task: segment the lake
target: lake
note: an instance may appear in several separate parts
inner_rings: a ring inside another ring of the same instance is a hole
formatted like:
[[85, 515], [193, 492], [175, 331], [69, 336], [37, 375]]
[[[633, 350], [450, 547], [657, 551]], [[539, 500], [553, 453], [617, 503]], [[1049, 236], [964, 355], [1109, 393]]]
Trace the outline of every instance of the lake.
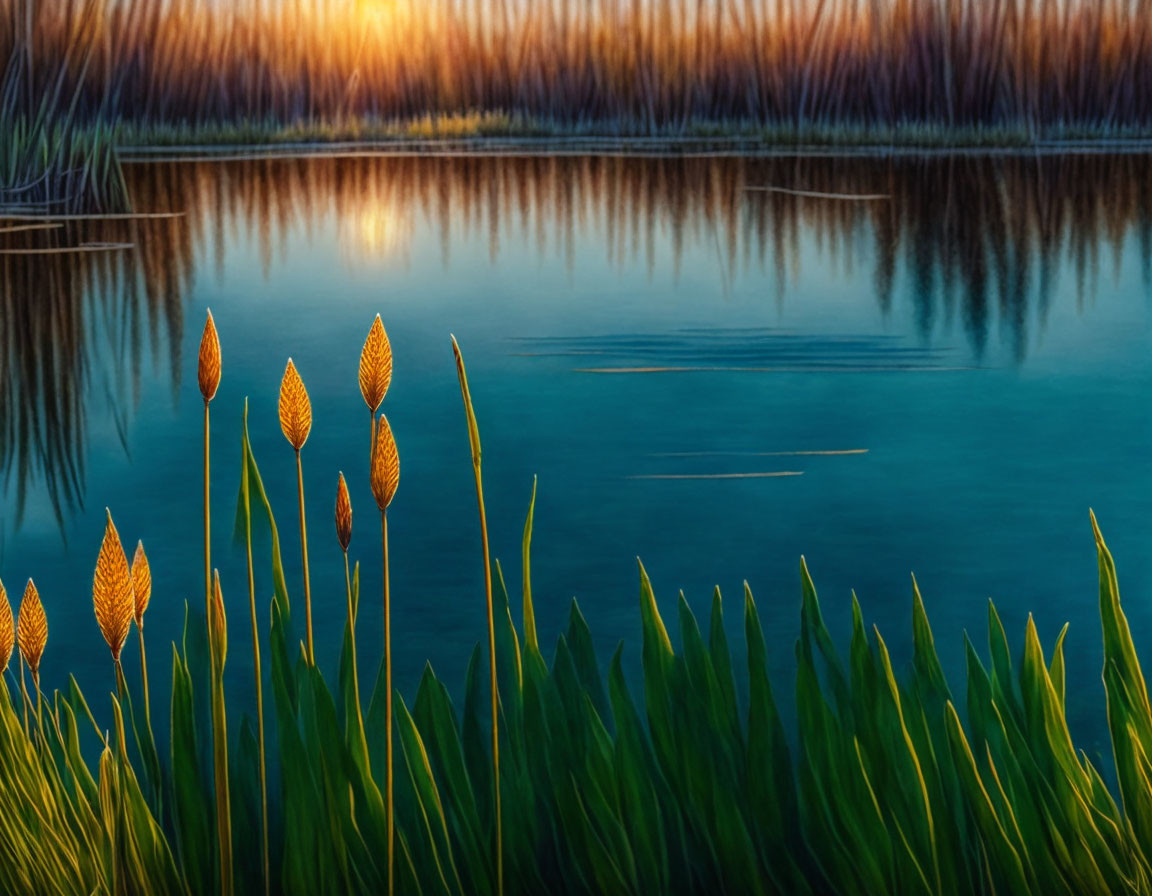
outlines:
[[[317, 658], [334, 673], [344, 615], [343, 566], [332, 523], [337, 471], [346, 473], [356, 516], [351, 555], [363, 563], [359, 638], [362, 680], [371, 681], [381, 651], [380, 530], [367, 479], [369, 422], [356, 380], [360, 345], [378, 312], [393, 344], [395, 375], [384, 405], [399, 445], [402, 481], [390, 514], [396, 683], [410, 696], [427, 660], [458, 694], [472, 647], [485, 636], [482, 569], [468, 441], [448, 334], [455, 333], [464, 352], [480, 426], [491, 540], [520, 618], [520, 538], [535, 475], [538, 479], [532, 575], [541, 640], [552, 645], [577, 597], [605, 664], [621, 638], [630, 663], [639, 663], [636, 556], [642, 557], [675, 640], [677, 591], [705, 618], [713, 585], [723, 589], [734, 646], [742, 654], [741, 586], [749, 581], [768, 631], [774, 676], [786, 704], [793, 682], [801, 554], [808, 559], [833, 636], [847, 644], [852, 588], [900, 664], [910, 653], [911, 571], [917, 575], [945, 668], [962, 691], [964, 630], [985, 654], [988, 598], [994, 599], [1016, 650], [1031, 611], [1047, 651], [1066, 621], [1070, 726], [1088, 751], [1105, 746], [1095, 553], [1087, 512], [1094, 507], [1115, 557], [1138, 649], [1152, 639], [1152, 328], [1152, 156], [1143, 154], [708, 157], [347, 155], [130, 163], [125, 172], [135, 209], [178, 217], [91, 223], [5, 236], [7, 249], [121, 240], [133, 248], [71, 255], [6, 255], [0, 258], [0, 473], [3, 491], [0, 575], [15, 603], [28, 575], [35, 577], [50, 619], [42, 679], [49, 690], [76, 674], [91, 698], [115, 682], [92, 612], [90, 583], [108, 506], [128, 547], [143, 537], [156, 583], [146, 622], [155, 697], [169, 686], [167, 642], [179, 638], [186, 603], [202, 608], [201, 408], [194, 366], [206, 309], [213, 310], [223, 347], [223, 383], [212, 408], [214, 554], [232, 627], [227, 675], [238, 694], [251, 694], [245, 559], [232, 540], [245, 397], [256, 456], [276, 512], [295, 606], [302, 607], [294, 456], [277, 423], [278, 381], [291, 355], [311, 394], [315, 427], [303, 451]], [[258, 586], [270, 598], [266, 545], [258, 545]], [[126, 670], [138, 675], [136, 644], [128, 645]]]

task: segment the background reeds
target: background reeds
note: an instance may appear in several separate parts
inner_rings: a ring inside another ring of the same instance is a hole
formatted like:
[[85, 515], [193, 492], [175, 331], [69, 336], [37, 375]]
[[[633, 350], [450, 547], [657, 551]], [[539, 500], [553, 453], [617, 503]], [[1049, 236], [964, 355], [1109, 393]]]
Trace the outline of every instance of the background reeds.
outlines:
[[82, 0], [33, 4], [4, 0], [0, 17], [0, 56], [30, 62], [34, 88], [42, 92], [50, 81], [42, 61], [64, 57], [79, 33], [91, 39], [89, 55], [66, 66], [63, 90], [77, 92], [81, 113], [104, 108], [132, 127], [137, 141], [159, 137], [257, 140], [271, 133], [298, 130], [316, 138], [369, 136], [392, 121], [414, 121], [410, 134], [575, 131], [677, 135], [728, 132], [741, 126], [781, 126], [783, 138], [821, 128], [897, 130], [916, 140], [916, 128], [965, 129], [989, 139], [1146, 134], [1152, 121], [1152, 8], [1147, 0], [825, 0], [592, 0], [540, 3], [523, 0], [245, 0], [224, 4], [194, 0]]

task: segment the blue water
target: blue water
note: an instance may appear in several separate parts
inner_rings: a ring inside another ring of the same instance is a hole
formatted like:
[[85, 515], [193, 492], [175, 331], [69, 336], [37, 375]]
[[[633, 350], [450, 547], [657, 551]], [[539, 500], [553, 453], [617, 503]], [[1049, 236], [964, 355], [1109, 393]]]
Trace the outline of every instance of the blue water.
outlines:
[[[219, 564], [231, 629], [228, 675], [240, 700], [252, 693], [244, 554], [231, 541], [245, 397], [254, 447], [277, 515], [295, 607], [302, 607], [293, 453], [277, 426], [276, 397], [286, 358], [293, 357], [311, 395], [315, 425], [303, 453], [317, 659], [334, 672], [344, 618], [343, 567], [331, 520], [338, 469], [348, 477], [356, 516], [351, 555], [361, 563], [361, 681], [373, 681], [382, 635], [379, 526], [367, 481], [368, 416], [356, 384], [358, 352], [374, 315], [380, 312], [394, 348], [395, 376], [384, 405], [399, 444], [402, 482], [390, 512], [396, 684], [411, 695], [427, 660], [458, 694], [469, 655], [485, 631], [480, 547], [468, 443], [448, 334], [455, 333], [465, 354], [482, 438], [492, 553], [501, 560], [520, 621], [520, 537], [535, 475], [538, 482], [532, 576], [541, 641], [553, 643], [577, 597], [605, 664], [621, 639], [631, 663], [639, 658], [636, 557], [643, 559], [671, 628], [679, 589], [702, 616], [714, 585], [723, 589], [733, 644], [742, 642], [742, 582], [748, 580], [763, 616], [779, 691], [792, 688], [801, 554], [808, 560], [834, 637], [847, 644], [852, 588], [901, 664], [910, 650], [911, 572], [916, 573], [946, 669], [959, 686], [965, 630], [984, 653], [988, 598], [994, 599], [1016, 646], [1031, 611], [1047, 650], [1066, 621], [1070, 723], [1087, 749], [1104, 743], [1096, 567], [1088, 510], [1094, 508], [1114, 553], [1138, 649], [1152, 644], [1152, 465], [1152, 330], [1150, 326], [1148, 158], [1077, 160], [627, 160], [375, 159], [131, 166], [137, 209], [180, 209], [183, 218], [138, 227], [136, 255], [91, 280], [75, 313], [83, 333], [82, 495], [62, 506], [49, 495], [52, 463], [31, 464], [21, 520], [14, 509], [19, 474], [9, 445], [0, 575], [14, 599], [33, 575], [51, 626], [42, 679], [50, 689], [75, 674], [91, 697], [115, 683], [91, 610], [90, 581], [108, 506], [128, 547], [143, 537], [156, 585], [146, 624], [155, 694], [169, 687], [169, 640], [178, 639], [186, 605], [202, 608], [200, 408], [194, 360], [206, 309], [213, 311], [223, 346], [223, 382], [212, 408], [214, 566]], [[890, 199], [864, 202], [741, 189], [771, 183], [824, 192], [890, 192]], [[271, 592], [266, 563], [257, 563], [262, 608]], [[136, 644], [128, 644], [127, 671], [136, 676]]]

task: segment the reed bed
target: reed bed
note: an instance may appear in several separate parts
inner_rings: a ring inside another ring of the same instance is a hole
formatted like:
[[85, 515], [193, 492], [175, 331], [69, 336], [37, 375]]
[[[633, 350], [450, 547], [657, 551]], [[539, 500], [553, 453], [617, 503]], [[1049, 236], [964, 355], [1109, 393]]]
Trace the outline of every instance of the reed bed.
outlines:
[[[272, 593], [268, 634], [253, 641], [272, 656], [271, 794], [262, 805], [252, 706], [236, 704], [223, 689], [229, 623], [220, 578], [213, 576], [206, 617], [188, 607], [182, 638], [172, 645], [170, 749], [154, 763], [155, 743], [123, 675], [108, 703], [90, 706], [74, 678], [64, 692], [41, 694], [38, 673], [46, 662], [47, 613], [30, 581], [15, 621], [0, 585], [0, 656], [9, 656], [15, 642], [33, 677], [32, 691], [14, 699], [7, 678], [0, 692], [0, 888], [9, 893], [382, 892], [391, 874], [386, 841], [395, 838], [395, 891], [402, 893], [974, 893], [1152, 893], [1152, 791], [1145, 758], [1152, 747], [1152, 706], [1122, 606], [1112, 557], [1094, 518], [1111, 762], [1077, 751], [1065, 720], [1064, 629], [1046, 654], [1031, 618], [1015, 655], [991, 602], [986, 656], [965, 638], [967, 670], [958, 690], [946, 681], [915, 580], [909, 596], [914, 648], [908, 669], [895, 669], [880, 631], [867, 627], [856, 599], [847, 654], [832, 642], [807, 565], [800, 563], [800, 635], [794, 646], [767, 638], [750, 588], [732, 605], [713, 593], [705, 632], [686, 601], [658, 602], [643, 566], [639, 567], [640, 680], [625, 675], [623, 643], [605, 665], [594, 653], [588, 624], [573, 600], [567, 629], [547, 659], [538, 642], [530, 576], [531, 504], [523, 533], [521, 626], [516, 625], [501, 565], [492, 569], [489, 620], [490, 676], [477, 644], [458, 708], [429, 665], [411, 702], [389, 690], [386, 658], [369, 693], [359, 692], [353, 656], [360, 570], [345, 579], [345, 594], [316, 594], [325, 611], [344, 603], [347, 616], [338, 674], [331, 680], [312, 662], [294, 620], [275, 520], [251, 446], [246, 415], [238, 432], [245, 474], [237, 513], [241, 533], [257, 526], [269, 533], [259, 579]], [[93, 601], [97, 626], [118, 665], [139, 611], [146, 567], [129, 563], [110, 513], [95, 558]], [[390, 428], [380, 417], [369, 477], [382, 513], [395, 496], [399, 470]], [[786, 730], [768, 673], [768, 651], [795, 648], [796, 729]], [[398, 747], [394, 828], [376, 776], [393, 737]], [[352, 542], [351, 492], [338, 479], [335, 546], [346, 555]], [[460, 455], [478, 458], [478, 429], [459, 349], [455, 347], [468, 426]], [[745, 650], [729, 650], [724, 612], [743, 616]], [[270, 862], [250, 860], [262, 829], [269, 832]], [[675, 646], [660, 609], [679, 617]], [[493, 696], [498, 719], [485, 718]]]
[[991, 135], [1006, 130], [1025, 139], [1056, 135], [1147, 133], [1152, 122], [1152, 7], [1147, 0], [827, 0], [593, 0], [539, 4], [528, 0], [246, 0], [225, 4], [191, 0], [83, 0], [35, 4], [4, 0], [0, 39], [5, 58], [58, 59], [82, 26], [92, 37], [93, 54], [83, 72], [72, 66], [70, 83], [83, 98], [82, 110], [108, 104], [113, 114], [146, 136], [152, 129], [246, 140], [292, 128], [344, 135], [416, 121], [504, 116], [527, 127], [674, 135], [722, 132], [741, 125], [782, 126], [798, 137], [814, 125], [886, 131], [971, 128]]

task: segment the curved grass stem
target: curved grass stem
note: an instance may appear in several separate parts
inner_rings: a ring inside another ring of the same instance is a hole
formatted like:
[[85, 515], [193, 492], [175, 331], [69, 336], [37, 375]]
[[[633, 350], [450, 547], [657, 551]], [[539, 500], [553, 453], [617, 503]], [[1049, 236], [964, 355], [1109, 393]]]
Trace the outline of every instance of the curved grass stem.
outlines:
[[301, 455], [300, 449], [295, 449], [298, 491], [299, 522], [305, 599], [306, 621], [306, 644], [309, 663], [315, 665], [310, 587], [307, 533], [306, 528], [304, 494]]
[[503, 894], [503, 867], [501, 789], [500, 785], [498, 720], [499, 716], [499, 699], [490, 555], [482, 479], [480, 438], [474, 408], [471, 400], [464, 363], [458, 344], [453, 335], [452, 344], [467, 422], [477, 498], [483, 558], [488, 629], [491, 701], [491, 744], [493, 765], [496, 844], [497, 892]]
[[[262, 852], [264, 891], [266, 896], [270, 893], [269, 831], [263, 696], [258, 620], [255, 597], [254, 568], [252, 546], [251, 516], [247, 453], [245, 451], [241, 488], [244, 505], [245, 540], [255, 685], [256, 691], [261, 810]], [[245, 417], [247, 413], [247, 401], [245, 407]]]

